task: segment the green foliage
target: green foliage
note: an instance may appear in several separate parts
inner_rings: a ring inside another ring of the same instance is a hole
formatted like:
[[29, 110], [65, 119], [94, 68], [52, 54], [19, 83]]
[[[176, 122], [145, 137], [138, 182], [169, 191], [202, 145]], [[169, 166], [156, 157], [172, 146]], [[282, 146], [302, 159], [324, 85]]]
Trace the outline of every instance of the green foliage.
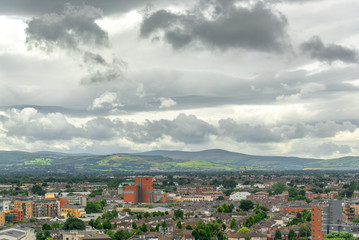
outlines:
[[275, 238], [273, 239], [278, 240], [282, 239], [282, 235], [280, 230], [278, 228], [275, 233]]
[[108, 221], [104, 221], [102, 225], [103, 225], [103, 229], [110, 229], [108, 230], [112, 229], [112, 224], [111, 226], [110, 220], [106, 220]]
[[266, 218], [267, 216], [267, 214], [263, 211], [260, 212], [254, 216], [247, 218], [243, 223], [243, 225], [247, 227], [251, 227], [253, 224], [257, 223], [262, 220]]
[[311, 224], [309, 223], [305, 223], [307, 224], [302, 224], [299, 229], [299, 236], [302, 237], [307, 237], [311, 236]]
[[147, 227], [145, 223], [143, 223], [143, 224], [140, 228], [141, 231], [143, 232], [147, 232], [148, 231]]
[[225, 199], [224, 198], [223, 196], [219, 196], [216, 200], [220, 201]]
[[42, 234], [44, 233], [37, 233], [36, 236], [36, 240], [46, 240], [46, 236], [44, 235]]
[[176, 225], [178, 229], [182, 229], [182, 226], [181, 221], [178, 221]]
[[62, 224], [58, 222], [55, 222], [51, 224], [51, 228], [53, 229], [62, 228], [63, 225]]
[[355, 223], [359, 223], [359, 218], [356, 218], [351, 222]]
[[302, 224], [306, 222], [310, 222], [311, 220], [311, 212], [306, 210], [305, 208], [301, 213], [297, 213], [296, 217], [293, 218], [288, 224], [288, 226], [293, 225], [298, 225]]
[[250, 200], [240, 200], [240, 203], [239, 208], [244, 211], [247, 211], [254, 208], [254, 203]]
[[176, 219], [181, 218], [182, 220], [184, 216], [184, 212], [182, 210], [178, 209], [174, 211], [174, 215]]
[[347, 240], [350, 239], [354, 239], [354, 238], [353, 234], [346, 232], [334, 232], [330, 233], [326, 235], [325, 234], [325, 239], [343, 239]]
[[46, 191], [42, 189], [43, 188], [39, 185], [34, 185], [33, 187], [32, 185], [31, 192], [34, 194], [41, 195], [45, 195]]
[[87, 214], [94, 213], [102, 213], [103, 209], [106, 204], [106, 201], [102, 200], [103, 201], [97, 202], [87, 201], [87, 205], [85, 209], [85, 210]]
[[42, 230], [44, 231], [48, 230], [52, 230], [51, 226], [48, 224], [46, 223], [42, 225]]
[[280, 182], [276, 182], [278, 183], [273, 184], [272, 188], [273, 194], [278, 195], [276, 194], [281, 194], [282, 192], [286, 190], [286, 187], [285, 183]]
[[81, 220], [77, 218], [70, 216], [66, 221], [64, 224], [63, 229], [64, 230], [85, 230], [85, 223]]
[[289, 188], [288, 187], [288, 191], [289, 197], [293, 197], [294, 198], [299, 194], [297, 189], [293, 187]]
[[221, 212], [228, 213], [232, 213], [233, 209], [234, 209], [234, 205], [232, 204], [228, 205], [225, 203], [224, 203], [216, 209], [218, 210], [216, 211]]
[[247, 227], [243, 227], [241, 228], [236, 232], [239, 233], [250, 233], [251, 232]]
[[131, 237], [131, 233], [129, 232], [127, 232], [123, 230], [120, 230], [115, 233], [113, 238], [111, 239], [118, 240], [125, 240], [130, 238]]
[[235, 219], [232, 219], [231, 221], [230, 228], [233, 229], [237, 227], [237, 225]]
[[102, 218], [105, 219], [111, 220], [117, 217], [118, 217], [118, 212], [115, 210], [111, 210], [113, 211], [108, 211], [104, 213], [103, 212]]
[[219, 224], [214, 222], [210, 222], [206, 224], [205, 224], [201, 221], [200, 220], [196, 227], [192, 232], [192, 236], [196, 239], [205, 240], [210, 240], [214, 238], [216, 238], [219, 240], [223, 240], [226, 238], [224, 234], [220, 229]]
[[136, 223], [137, 222], [132, 222], [132, 229], [137, 229], [138, 227]]
[[293, 229], [290, 229], [288, 236], [288, 240], [295, 240], [296, 239], [296, 235]]
[[188, 230], [193, 230], [192, 226], [191, 225], [187, 225], [185, 228]]

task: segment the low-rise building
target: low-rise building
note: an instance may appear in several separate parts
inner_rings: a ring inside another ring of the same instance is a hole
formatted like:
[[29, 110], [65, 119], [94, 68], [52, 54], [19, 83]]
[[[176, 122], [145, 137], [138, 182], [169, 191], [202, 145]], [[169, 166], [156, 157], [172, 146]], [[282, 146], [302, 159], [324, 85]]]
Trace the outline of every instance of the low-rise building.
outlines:
[[0, 239], [15, 240], [36, 240], [36, 237], [34, 229], [26, 227], [20, 226], [13, 226], [15, 227], [8, 228], [1, 230], [0, 231]]

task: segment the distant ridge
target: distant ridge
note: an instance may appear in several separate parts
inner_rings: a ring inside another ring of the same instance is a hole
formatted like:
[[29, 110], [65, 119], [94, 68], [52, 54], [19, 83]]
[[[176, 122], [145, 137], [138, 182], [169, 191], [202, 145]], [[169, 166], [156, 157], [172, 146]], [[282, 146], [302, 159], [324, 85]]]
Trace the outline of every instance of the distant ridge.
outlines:
[[162, 150], [131, 154], [123, 153], [103, 155], [98, 155], [86, 153], [65, 153], [46, 151], [41, 151], [32, 153], [20, 151], [0, 151], [0, 173], [38, 173], [42, 174], [57, 173], [103, 174], [111, 172], [137, 172], [160, 171], [228, 171], [255, 170], [308, 170], [312, 169], [319, 170], [354, 170], [359, 168], [359, 157], [352, 156], [335, 159], [323, 159], [307, 158], [272, 156], [258, 156], [232, 152], [220, 149], [211, 149], [207, 150], [193, 152], [185, 151], [174, 151]]

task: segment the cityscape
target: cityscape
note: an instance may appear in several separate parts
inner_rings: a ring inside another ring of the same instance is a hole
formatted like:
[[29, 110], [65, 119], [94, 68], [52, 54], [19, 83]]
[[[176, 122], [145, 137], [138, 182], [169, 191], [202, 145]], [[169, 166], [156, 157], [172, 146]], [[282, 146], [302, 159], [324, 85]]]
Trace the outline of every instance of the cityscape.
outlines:
[[359, 237], [359, 0], [57, 0], [0, 0], [0, 240], [355, 240]]

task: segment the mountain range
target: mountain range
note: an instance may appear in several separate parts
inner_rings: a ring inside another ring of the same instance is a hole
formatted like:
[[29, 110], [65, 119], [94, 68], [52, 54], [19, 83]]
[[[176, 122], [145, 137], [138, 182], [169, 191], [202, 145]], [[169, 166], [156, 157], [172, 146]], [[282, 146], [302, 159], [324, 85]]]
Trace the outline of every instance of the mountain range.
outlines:
[[105, 155], [98, 155], [82, 153], [80, 154], [75, 154], [52, 152], [40, 152], [0, 151], [0, 173], [63, 173], [94, 173], [127, 172], [168, 171], [230, 171], [253, 170], [312, 170], [316, 169], [331, 170], [351, 170], [358, 169], [359, 157], [346, 157], [335, 159], [323, 159], [307, 158], [272, 156], [258, 156], [226, 151], [219, 149], [212, 149], [197, 152], [175, 151], [166, 151], [162, 150], [131, 154], [124, 153]]

